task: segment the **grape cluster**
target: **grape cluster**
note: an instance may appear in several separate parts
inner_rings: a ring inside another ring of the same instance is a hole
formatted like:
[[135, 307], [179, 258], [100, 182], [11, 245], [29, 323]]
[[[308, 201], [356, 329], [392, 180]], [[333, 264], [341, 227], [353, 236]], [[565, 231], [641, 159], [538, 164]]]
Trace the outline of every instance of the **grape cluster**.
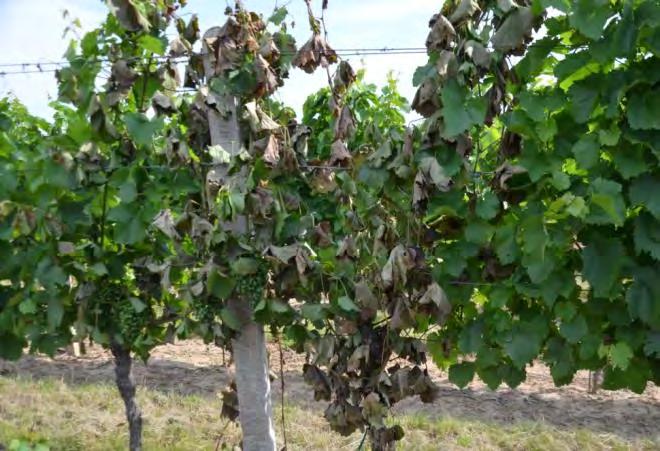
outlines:
[[208, 303], [208, 299], [201, 298], [199, 297], [195, 297], [192, 302], [192, 311], [197, 320], [201, 323], [208, 324], [212, 323], [214, 321], [216, 313], [216, 309]]
[[138, 313], [133, 306], [128, 300], [122, 300], [116, 304], [116, 315], [118, 330], [121, 335], [127, 343], [133, 343], [141, 334], [146, 321], [145, 311]]
[[268, 269], [266, 265], [260, 265], [256, 273], [239, 277], [234, 290], [237, 295], [249, 301], [251, 307], [253, 308], [262, 300], [265, 288], [268, 281]]

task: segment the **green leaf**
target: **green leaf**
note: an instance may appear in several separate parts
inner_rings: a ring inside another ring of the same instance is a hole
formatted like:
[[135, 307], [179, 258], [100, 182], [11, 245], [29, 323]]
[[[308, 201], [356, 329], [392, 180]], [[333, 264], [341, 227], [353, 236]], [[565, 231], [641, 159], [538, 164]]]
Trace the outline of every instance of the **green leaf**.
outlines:
[[614, 368], [625, 370], [628, 368], [630, 361], [634, 355], [633, 352], [628, 344], [624, 342], [619, 342], [609, 347], [609, 358]]
[[489, 242], [492, 236], [494, 231], [494, 227], [486, 222], [482, 221], [475, 221], [470, 222], [465, 229], [465, 238], [468, 242], [472, 243], [481, 244], [485, 244]]
[[645, 213], [641, 213], [635, 220], [634, 225], [634, 241], [637, 254], [647, 253], [656, 260], [660, 260], [660, 223], [649, 214]]
[[645, 159], [645, 150], [640, 146], [635, 146], [625, 147], [621, 146], [611, 152], [613, 162], [618, 172], [626, 179], [630, 179], [648, 171], [649, 166]]
[[620, 240], [616, 238], [606, 238], [597, 236], [583, 244], [586, 246], [582, 252], [583, 268], [583, 274], [591, 285], [596, 296], [607, 297], [619, 279], [625, 255], [625, 250]]
[[600, 147], [597, 136], [593, 134], [584, 135], [573, 147], [572, 150], [576, 160], [583, 169], [590, 169], [598, 163], [600, 151]]
[[587, 323], [585, 319], [582, 315], [576, 315], [572, 320], [568, 321], [562, 322], [559, 330], [561, 335], [570, 343], [575, 344], [579, 342], [588, 332], [588, 328]]
[[129, 134], [137, 145], [145, 147], [150, 146], [156, 133], [163, 129], [164, 123], [164, 119], [161, 117], [156, 117], [150, 120], [143, 113], [128, 113], [124, 115], [124, 119]]
[[655, 356], [656, 358], [660, 358], [660, 332], [648, 332], [644, 347], [644, 351], [647, 356], [651, 357]]
[[233, 330], [240, 331], [243, 327], [242, 323], [232, 308], [228, 307], [223, 307], [220, 312], [220, 316], [224, 324]]
[[477, 216], [485, 220], [490, 220], [496, 217], [500, 209], [500, 202], [496, 194], [491, 191], [487, 191], [482, 196], [478, 198], [476, 207], [475, 211]]
[[650, 376], [649, 367], [647, 361], [641, 361], [637, 359], [633, 359], [628, 365], [627, 369], [623, 370], [609, 366], [605, 370], [602, 388], [608, 390], [615, 390], [627, 388], [636, 393], [641, 394], [645, 389]]
[[621, 185], [614, 181], [598, 178], [592, 182], [590, 189], [591, 193], [590, 200], [590, 213], [585, 222], [593, 224], [613, 224], [616, 226], [622, 226], [625, 220], [625, 203], [621, 191]]
[[507, 340], [504, 341], [503, 347], [516, 367], [521, 368], [538, 356], [543, 341], [547, 333], [547, 325], [545, 321], [542, 317], [536, 317], [530, 320], [522, 320], [517, 322], [512, 329]]
[[518, 246], [516, 242], [516, 237], [517, 227], [515, 223], [509, 223], [497, 228], [494, 237], [495, 251], [499, 260], [503, 264], [510, 264], [514, 262], [518, 256]]
[[147, 304], [146, 304], [141, 300], [137, 298], [133, 297], [129, 297], [128, 299], [131, 304], [133, 308], [137, 313], [141, 313], [142, 312], [147, 308]]
[[573, 2], [573, 8], [572, 12], [569, 16], [569, 23], [584, 35], [594, 41], [600, 38], [602, 34], [606, 20], [614, 13], [609, 8], [609, 4], [608, 0], [577, 0]]
[[556, 58], [549, 56], [558, 41], [555, 37], [546, 37], [535, 42], [536, 45], [529, 47], [523, 59], [518, 62], [514, 67], [515, 71], [521, 79], [528, 79], [533, 77], [544, 70], [545, 68], [552, 67], [553, 62], [556, 62]]
[[140, 217], [136, 215], [132, 217], [126, 222], [119, 222], [115, 224], [114, 239], [121, 244], [132, 245], [142, 240], [146, 237], [146, 224], [143, 223]]
[[241, 276], [245, 276], [256, 273], [258, 269], [258, 262], [253, 258], [245, 257], [241, 257], [230, 263], [231, 268], [234, 273]]
[[612, 146], [616, 145], [619, 141], [621, 133], [620, 129], [619, 129], [614, 122], [609, 129], [599, 129], [598, 134], [599, 141], [601, 145], [608, 146]]
[[459, 350], [464, 354], [468, 354], [477, 353], [483, 342], [482, 333], [483, 335], [483, 321], [474, 321], [463, 327], [459, 335], [458, 344]]
[[483, 123], [485, 118], [487, 103], [485, 98], [481, 97], [480, 98], [468, 97], [468, 93], [465, 88], [461, 87], [455, 79], [450, 79], [443, 87], [441, 92], [443, 108], [442, 112], [445, 128], [443, 134], [444, 137], [454, 137], [469, 129], [473, 125]]
[[212, 270], [209, 274], [207, 280], [207, 290], [214, 296], [220, 299], [227, 299], [233, 291], [235, 285], [235, 281], [233, 278], [222, 276], [218, 270]]
[[634, 180], [631, 184], [629, 194], [630, 199], [632, 203], [643, 207], [651, 213], [656, 219], [660, 219], [660, 196], [657, 194], [660, 193], [660, 179], [652, 175], [648, 174]]
[[303, 317], [311, 321], [320, 321], [326, 319], [326, 308], [321, 304], [304, 304], [301, 309], [301, 314], [302, 312]]
[[64, 314], [64, 307], [61, 299], [57, 296], [49, 297], [48, 304], [47, 314], [48, 318], [48, 326], [50, 330], [53, 330], [61, 325]]
[[144, 35], [138, 38], [138, 45], [148, 52], [159, 55], [163, 55], [165, 52], [167, 46], [167, 42], [163, 39], [148, 35]]
[[18, 360], [22, 355], [23, 349], [27, 344], [24, 338], [17, 336], [7, 332], [0, 332], [0, 358], [8, 360]]
[[633, 319], [637, 319], [655, 328], [660, 329], [660, 295], [660, 272], [656, 268], [644, 267], [639, 267], [633, 274], [634, 280], [626, 292], [626, 301], [628, 305], [628, 311]]
[[273, 13], [269, 18], [268, 21], [272, 23], [277, 26], [279, 26], [285, 19], [288, 13], [287, 8], [284, 6], [275, 9]]
[[644, 130], [653, 129], [660, 129], [660, 86], [653, 89], [637, 89], [628, 96], [628, 102], [627, 115], [630, 126], [634, 129], [640, 129]]
[[341, 309], [347, 312], [358, 312], [362, 311], [360, 309], [349, 297], [345, 296], [342, 296], [338, 298], [338, 304]]
[[459, 388], [463, 388], [467, 386], [473, 379], [476, 371], [476, 367], [474, 362], [461, 362], [453, 365], [449, 367], [448, 375], [450, 382], [456, 384]]
[[575, 83], [569, 88], [569, 97], [571, 101], [570, 111], [576, 122], [580, 123], [584, 123], [588, 121], [590, 117], [599, 96], [599, 88], [597, 80], [589, 78]]

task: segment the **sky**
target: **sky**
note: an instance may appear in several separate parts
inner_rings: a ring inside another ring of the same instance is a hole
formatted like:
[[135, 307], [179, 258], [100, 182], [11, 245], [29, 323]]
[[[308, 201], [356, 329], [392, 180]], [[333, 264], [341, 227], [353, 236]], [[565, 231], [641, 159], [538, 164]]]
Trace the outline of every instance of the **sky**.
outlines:
[[[0, 0], [0, 41], [4, 44], [0, 59], [0, 65], [9, 63], [61, 61], [72, 35], [63, 36], [63, 32], [72, 19], [79, 19], [84, 32], [97, 26], [105, 16], [107, 9], [102, 0]], [[335, 49], [423, 47], [428, 31], [427, 25], [429, 18], [441, 9], [442, 1], [428, 0], [329, 0], [329, 8], [326, 14], [329, 43]], [[412, 82], [412, 76], [417, 66], [425, 64], [426, 54], [352, 56], [347, 58], [355, 69], [366, 68], [366, 81], [381, 86], [385, 84], [388, 72], [392, 71], [399, 83], [401, 93], [411, 102], [415, 92]], [[12, 92], [35, 114], [50, 118], [49, 101], [56, 96], [55, 74], [51, 73], [10, 75], [0, 76], [0, 97]], [[306, 96], [327, 85], [327, 77], [321, 70], [311, 76], [295, 68], [286, 83], [278, 92], [282, 101], [300, 112]], [[198, 13], [202, 31], [224, 22], [225, 0], [189, 0], [188, 5], [182, 12]], [[291, 31], [300, 46], [310, 37], [304, 0], [279, 1], [279, 5], [286, 4], [296, 24]], [[268, 17], [279, 0], [242, 0], [245, 6]], [[315, 11], [319, 11], [321, 0], [312, 0]], [[0, 71], [13, 71], [21, 68], [6, 68], [0, 67]], [[63, 17], [63, 10], [70, 12], [68, 18]]]

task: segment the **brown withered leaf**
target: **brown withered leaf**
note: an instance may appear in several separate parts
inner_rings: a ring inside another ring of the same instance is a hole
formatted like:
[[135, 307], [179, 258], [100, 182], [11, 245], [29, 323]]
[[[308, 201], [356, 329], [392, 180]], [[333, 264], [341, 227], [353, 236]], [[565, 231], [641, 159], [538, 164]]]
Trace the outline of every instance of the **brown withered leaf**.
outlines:
[[384, 423], [384, 419], [387, 415], [387, 407], [381, 402], [380, 397], [377, 393], [372, 392], [365, 397], [362, 402], [362, 412], [363, 416], [372, 427], [383, 427]]
[[327, 247], [333, 244], [333, 241], [331, 227], [331, 223], [328, 221], [323, 221], [315, 226], [312, 239], [314, 244], [320, 247]]
[[456, 150], [457, 154], [464, 158], [471, 154], [473, 146], [472, 138], [470, 134], [466, 133], [459, 135], [455, 138], [456, 142]]
[[356, 347], [348, 360], [347, 365], [347, 371], [351, 372], [351, 371], [355, 372], [359, 369], [363, 360], [368, 364], [369, 358], [369, 345], [363, 344], [363, 345]]
[[357, 256], [357, 249], [354, 237], [352, 235], [348, 235], [341, 241], [335, 256], [340, 259], [344, 259], [346, 258], [351, 259], [355, 259]]
[[111, 79], [117, 87], [121, 90], [126, 90], [130, 88], [138, 77], [137, 73], [131, 68], [126, 60], [122, 59], [113, 63], [111, 70]]
[[531, 7], [520, 7], [509, 14], [494, 34], [491, 41], [494, 49], [506, 53], [521, 47], [527, 39], [531, 38], [531, 34], [534, 22], [534, 14]]
[[463, 49], [465, 53], [474, 63], [476, 65], [485, 69], [489, 68], [492, 60], [492, 56], [488, 50], [484, 46], [478, 42], [473, 40], [468, 40], [464, 45]]
[[360, 316], [363, 320], [367, 320], [375, 318], [379, 307], [379, 303], [378, 300], [371, 290], [366, 282], [362, 281], [354, 284], [355, 296], [355, 300], [361, 309]]
[[334, 81], [334, 87], [338, 90], [343, 91], [349, 87], [356, 79], [356, 75], [353, 69], [350, 64], [346, 61], [342, 60], [339, 65], [335, 74]]
[[309, 181], [311, 187], [316, 191], [320, 193], [328, 193], [333, 191], [337, 188], [337, 184], [335, 180], [335, 171], [327, 169], [316, 169]]
[[174, 57], [180, 57], [185, 56], [191, 54], [193, 50], [191, 44], [186, 40], [179, 36], [175, 36], [170, 42], [170, 55]]
[[413, 190], [413, 205], [416, 209], [422, 207], [424, 201], [428, 199], [431, 193], [431, 187], [443, 192], [448, 192], [453, 183], [450, 177], [446, 175], [443, 168], [442, 168], [435, 157], [424, 157], [421, 161], [418, 167], [418, 172], [415, 178]]
[[491, 126], [495, 117], [499, 116], [501, 112], [503, 104], [504, 96], [504, 89], [498, 84], [494, 85], [487, 91], [486, 96], [488, 100], [487, 113], [484, 122], [487, 126]]
[[293, 59], [292, 64], [308, 73], [313, 73], [319, 65], [324, 68], [337, 62], [337, 57], [336, 53], [319, 33], [314, 33], [310, 39], [300, 48]]
[[406, 158], [413, 156], [414, 146], [414, 141], [413, 130], [409, 127], [407, 127], [404, 137], [404, 142], [402, 150], [402, 155]]
[[172, 133], [167, 136], [165, 151], [168, 163], [172, 164], [176, 162], [185, 163], [189, 162], [191, 158], [188, 149], [188, 147], [185, 140], [182, 141], [179, 137]]
[[117, 138], [119, 135], [114, 125], [107, 116], [105, 109], [99, 99], [98, 95], [92, 97], [88, 112], [92, 129], [98, 134], [112, 138]]
[[254, 100], [243, 105], [245, 109], [244, 112], [243, 117], [248, 123], [253, 133], [260, 133], [264, 131], [274, 131], [279, 129], [282, 127], [260, 108]]
[[193, 14], [190, 19], [187, 25], [184, 26], [183, 20], [178, 18], [177, 23], [177, 30], [183, 37], [187, 41], [191, 44], [194, 44], [200, 37], [200, 32], [199, 19], [197, 15]]
[[154, 95], [152, 99], [152, 105], [157, 114], [171, 114], [176, 112], [176, 108], [170, 97], [158, 91]]
[[158, 213], [151, 224], [158, 229], [171, 239], [179, 240], [180, 237], [176, 229], [171, 210], [165, 209]]
[[393, 308], [391, 306], [389, 310], [392, 317], [390, 320], [390, 327], [393, 329], [407, 329], [415, 325], [415, 315], [410, 306], [407, 299], [399, 296], [394, 303]]
[[271, 36], [266, 36], [259, 48], [259, 55], [271, 63], [279, 58], [280, 54], [280, 51], [276, 44]]
[[263, 253], [264, 257], [272, 258], [274, 260], [287, 265], [294, 263], [299, 275], [302, 276], [315, 265], [311, 259], [311, 252], [307, 246], [300, 244], [292, 244], [294, 245], [282, 246], [277, 246], [271, 245], [266, 248]]
[[394, 288], [405, 285], [407, 281], [408, 271], [415, 266], [413, 257], [407, 248], [401, 244], [399, 244], [391, 251], [388, 259], [381, 272], [381, 277], [384, 289]]
[[304, 364], [303, 371], [304, 381], [309, 385], [311, 385], [314, 392], [314, 397], [315, 401], [319, 401], [324, 400], [329, 401], [331, 397], [330, 381], [327, 375], [316, 365]]
[[178, 69], [175, 63], [170, 60], [168, 60], [159, 67], [157, 73], [164, 89], [174, 92], [181, 85], [181, 81]]
[[258, 98], [266, 96], [274, 92], [279, 87], [279, 81], [277, 76], [268, 62], [258, 53], [255, 58], [254, 65], [256, 76], [257, 85], [254, 94]]
[[121, 26], [129, 31], [136, 32], [142, 30], [148, 31], [151, 26], [147, 19], [139, 10], [136, 6], [134, 0], [108, 0], [108, 6], [112, 14], [116, 16]]
[[508, 130], [503, 133], [500, 145], [499, 152], [503, 157], [508, 158], [512, 158], [518, 156], [521, 152], [521, 136]]
[[280, 144], [277, 138], [274, 134], [270, 133], [265, 137], [257, 141], [253, 142], [253, 148], [257, 154], [261, 153], [265, 162], [273, 166], [276, 166], [280, 160]]
[[340, 166], [345, 167], [349, 166], [352, 160], [352, 157], [345, 144], [342, 140], [336, 139], [331, 146], [331, 154], [329, 162], [329, 166]]
[[336, 400], [328, 406], [324, 412], [324, 416], [333, 430], [345, 436], [350, 435], [358, 429], [364, 426], [364, 420], [362, 414], [362, 410], [357, 406], [351, 404], [344, 400]]
[[341, 109], [338, 117], [335, 122], [334, 129], [334, 136], [336, 140], [345, 140], [351, 137], [355, 130], [355, 120], [351, 111], [348, 105], [344, 105]]
[[430, 316], [435, 320], [435, 324], [440, 325], [444, 324], [444, 323], [451, 312], [452, 307], [444, 290], [435, 282], [429, 285], [424, 293], [418, 301], [420, 305], [424, 306], [423, 312]]
[[457, 76], [459, 67], [457, 58], [453, 51], [447, 50], [442, 50], [436, 62], [436, 68], [439, 76], [441, 80], [446, 80]]
[[226, 418], [230, 421], [236, 421], [239, 415], [239, 409], [237, 389], [236, 384], [233, 379], [230, 386], [226, 388], [222, 391], [222, 403], [221, 416]]
[[431, 30], [426, 40], [426, 46], [429, 51], [439, 51], [449, 49], [451, 43], [453, 43], [456, 38], [456, 32], [451, 22], [442, 14], [437, 14], [432, 17], [429, 23]]
[[508, 190], [507, 181], [517, 174], [521, 174], [527, 172], [527, 171], [524, 167], [516, 165], [511, 165], [508, 161], [503, 164], [495, 170], [495, 176], [494, 180], [501, 190]]
[[440, 98], [438, 90], [438, 84], [436, 80], [432, 78], [426, 78], [419, 87], [412, 102], [412, 108], [421, 115], [428, 118], [440, 108]]

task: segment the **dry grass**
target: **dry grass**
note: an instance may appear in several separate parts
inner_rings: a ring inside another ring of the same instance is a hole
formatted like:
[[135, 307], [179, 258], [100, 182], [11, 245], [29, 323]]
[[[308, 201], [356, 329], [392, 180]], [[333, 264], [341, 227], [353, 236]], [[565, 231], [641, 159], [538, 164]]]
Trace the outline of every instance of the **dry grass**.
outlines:
[[[7, 444], [13, 439], [20, 439], [35, 443], [42, 441], [47, 442], [53, 450], [125, 450], [126, 428], [121, 402], [113, 386], [100, 384], [71, 386], [57, 380], [34, 380], [0, 377], [0, 444]], [[566, 430], [539, 423], [518, 424], [505, 427], [481, 422], [449, 418], [432, 421], [420, 415], [409, 415], [396, 418], [408, 433], [399, 447], [407, 450], [468, 449], [491, 450], [569, 450], [660, 449], [660, 444], [642, 440], [627, 443], [617, 436], [583, 430]], [[219, 418], [220, 400], [196, 396], [183, 396], [144, 389], [139, 392], [139, 400], [145, 415], [145, 450], [214, 450], [219, 440], [230, 447], [238, 443], [241, 430]], [[363, 434], [357, 433], [349, 437], [342, 437], [330, 431], [320, 412], [306, 410], [300, 407], [287, 406], [286, 410], [287, 432], [290, 450], [356, 450]]]

